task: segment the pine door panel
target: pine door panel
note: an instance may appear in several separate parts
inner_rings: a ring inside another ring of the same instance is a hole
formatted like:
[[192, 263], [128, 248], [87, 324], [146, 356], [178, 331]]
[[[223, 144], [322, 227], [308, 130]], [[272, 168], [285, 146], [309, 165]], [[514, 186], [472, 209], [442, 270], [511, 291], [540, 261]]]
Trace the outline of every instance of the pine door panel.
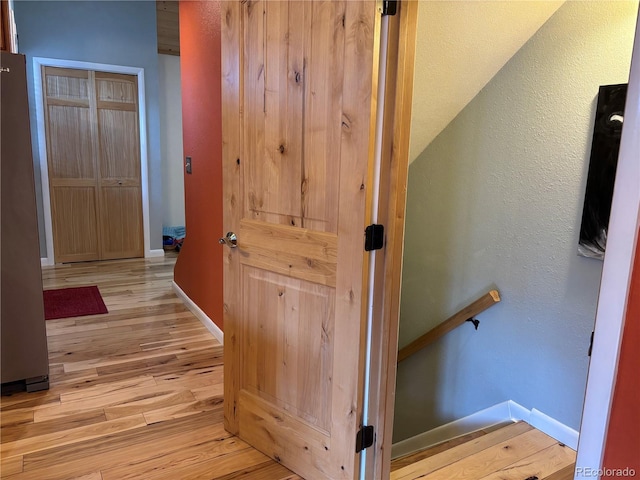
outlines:
[[123, 74], [116, 74], [104, 72], [96, 72], [95, 76], [96, 80], [96, 88], [98, 104], [100, 108], [100, 102], [124, 103], [130, 105], [135, 110], [137, 102], [137, 80], [135, 76]]
[[111, 187], [103, 186], [100, 190], [100, 202], [103, 206], [98, 217], [99, 230], [101, 234], [102, 246], [101, 259], [132, 258], [142, 256], [142, 251], [143, 228], [139, 212], [140, 200], [140, 187], [116, 185]]
[[79, 100], [88, 102], [90, 89], [89, 72], [85, 70], [50, 67], [45, 67], [45, 75], [46, 96], [54, 98], [72, 100]]
[[245, 83], [244, 144], [247, 149], [246, 155], [251, 158], [262, 157], [264, 161], [247, 164], [245, 176], [246, 214], [250, 218], [336, 233], [337, 228], [337, 212], [342, 106], [342, 81], [344, 38], [343, 14], [344, 6], [341, 2], [271, 2], [264, 8], [267, 20], [253, 11], [263, 11], [261, 2], [252, 2], [247, 8], [247, 23], [244, 33], [246, 75], [253, 81]]
[[88, 106], [57, 105], [50, 101], [47, 110], [49, 129], [48, 161], [54, 244], [57, 261], [85, 261], [98, 259], [100, 251], [96, 223], [96, 196], [97, 184], [93, 154], [90, 114]]
[[372, 118], [375, 105], [372, 97], [377, 17], [374, 2], [324, 1], [223, 1], [223, 151], [225, 228], [237, 234], [237, 247], [225, 252], [225, 396], [225, 425], [229, 430], [307, 479], [351, 479], [358, 473], [355, 437], [361, 419], [364, 319], [366, 292], [363, 283], [365, 265], [363, 248]]
[[112, 179], [131, 179], [139, 182], [140, 177], [139, 148], [139, 140], [137, 126], [137, 113], [132, 111], [115, 110], [104, 108], [98, 108], [98, 131], [100, 142], [100, 177], [101, 181]]
[[56, 212], [52, 217], [54, 234], [54, 248], [58, 256], [65, 261], [88, 261], [97, 259], [99, 255], [99, 248], [96, 219], [95, 186], [76, 186], [58, 186], [51, 190], [51, 200], [52, 212]]
[[93, 162], [93, 153], [91, 131], [91, 118], [88, 103], [86, 106], [58, 105], [50, 101], [47, 110], [50, 128], [49, 137], [49, 175], [51, 179], [95, 179], [95, 170]]
[[252, 293], [245, 297], [243, 328], [247, 340], [241, 347], [241, 356], [250, 360], [244, 363], [243, 388], [304, 420], [309, 427], [318, 429], [327, 434], [330, 430], [330, 398], [331, 386], [335, 293], [334, 289], [291, 278], [252, 267], [244, 267], [242, 276], [244, 280], [243, 290]]
[[240, 236], [242, 243], [244, 255], [242, 259], [242, 263], [307, 281], [335, 287], [336, 279], [337, 247], [337, 235], [329, 233], [293, 227], [286, 225], [243, 219], [240, 224]]

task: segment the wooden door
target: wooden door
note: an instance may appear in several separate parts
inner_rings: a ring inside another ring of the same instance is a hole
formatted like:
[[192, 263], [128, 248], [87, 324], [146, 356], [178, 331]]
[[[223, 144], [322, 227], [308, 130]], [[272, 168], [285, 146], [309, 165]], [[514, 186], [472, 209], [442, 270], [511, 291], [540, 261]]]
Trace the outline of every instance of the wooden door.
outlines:
[[222, 3], [224, 228], [237, 234], [237, 248], [225, 248], [224, 286], [225, 302], [225, 428], [307, 479], [350, 479], [357, 475], [356, 433], [361, 424], [362, 404], [364, 324], [366, 299], [364, 238], [365, 216], [370, 200], [368, 169], [372, 148], [373, 97], [379, 20], [374, 1], [247, 1], [231, 1]]
[[55, 262], [66, 262], [137, 257], [143, 256], [143, 245], [137, 93], [137, 80], [135, 76], [110, 74], [83, 70], [45, 67], [43, 72], [48, 168]]
[[99, 148], [98, 155], [99, 214], [98, 221], [101, 243], [101, 259], [143, 257], [143, 238], [140, 161], [137, 78], [131, 75], [113, 74], [95, 71], [96, 108], [97, 112], [96, 124]]
[[55, 258], [56, 262], [95, 260], [99, 259], [99, 242], [97, 230], [97, 176], [95, 144], [92, 121], [89, 71], [46, 67], [44, 71], [44, 87], [47, 145], [47, 156]]

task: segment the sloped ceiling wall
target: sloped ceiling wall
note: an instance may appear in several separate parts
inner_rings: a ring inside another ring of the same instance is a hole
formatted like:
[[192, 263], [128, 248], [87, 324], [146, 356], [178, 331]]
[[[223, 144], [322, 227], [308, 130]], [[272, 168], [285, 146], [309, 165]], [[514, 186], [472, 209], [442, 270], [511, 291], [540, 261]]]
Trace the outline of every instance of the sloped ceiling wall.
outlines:
[[420, 2], [418, 24], [410, 153], [411, 163], [477, 94], [505, 64], [558, 9], [565, 1], [544, 1], [429, 0]]

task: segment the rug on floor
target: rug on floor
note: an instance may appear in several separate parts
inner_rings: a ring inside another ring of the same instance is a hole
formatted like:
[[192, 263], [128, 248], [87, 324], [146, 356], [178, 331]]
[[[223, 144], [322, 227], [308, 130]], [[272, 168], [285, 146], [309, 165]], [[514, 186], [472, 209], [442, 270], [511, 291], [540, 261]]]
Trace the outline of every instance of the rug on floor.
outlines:
[[45, 320], [74, 317], [108, 313], [107, 309], [97, 286], [88, 286], [86, 287], [77, 287], [47, 290], [43, 291], [44, 299]]

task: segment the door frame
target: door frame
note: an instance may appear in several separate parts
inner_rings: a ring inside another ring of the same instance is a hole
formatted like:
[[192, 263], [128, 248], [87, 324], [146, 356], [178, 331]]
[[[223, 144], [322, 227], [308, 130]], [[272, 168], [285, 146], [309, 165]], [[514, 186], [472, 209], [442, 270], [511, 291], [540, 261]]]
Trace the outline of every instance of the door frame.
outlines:
[[640, 13], [636, 29], [627, 96], [623, 131], [621, 141], [603, 270], [597, 308], [592, 356], [590, 361], [577, 455], [576, 467], [596, 471], [602, 468], [609, 420], [615, 387], [618, 363], [623, 334], [637, 238], [640, 225], [640, 121]]
[[376, 267], [373, 297], [373, 317], [371, 327], [371, 355], [369, 375], [370, 393], [367, 399], [369, 416], [368, 423], [375, 426], [375, 439], [372, 455], [366, 455], [364, 468], [361, 472], [362, 478], [387, 479], [390, 475], [392, 437], [394, 415], [402, 270], [404, 243], [406, 200], [408, 177], [410, 136], [417, 27], [418, 2], [401, 0], [396, 15], [389, 16], [387, 52], [386, 82], [384, 96], [384, 111], [382, 122], [379, 210], [378, 222], [384, 225], [385, 245]]
[[141, 191], [143, 226], [143, 241], [144, 257], [162, 256], [164, 252], [160, 250], [161, 256], [150, 250], [149, 197], [147, 129], [144, 72], [144, 68], [88, 62], [38, 57], [33, 57], [35, 103], [36, 107], [36, 122], [41, 180], [46, 249], [46, 256], [41, 259], [42, 265], [54, 265], [53, 233], [48, 168], [44, 107], [44, 94], [42, 80], [42, 67], [48, 67], [71, 68], [121, 74], [133, 75], [137, 77], [140, 157]]

